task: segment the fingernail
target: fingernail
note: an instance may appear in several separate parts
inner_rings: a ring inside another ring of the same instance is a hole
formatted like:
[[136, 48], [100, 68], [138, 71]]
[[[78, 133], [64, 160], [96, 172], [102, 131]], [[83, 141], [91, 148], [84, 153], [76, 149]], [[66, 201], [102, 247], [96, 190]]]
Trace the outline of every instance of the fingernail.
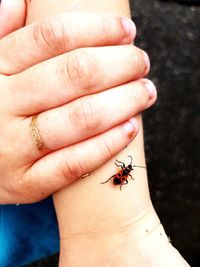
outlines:
[[144, 85], [146, 88], [149, 94], [149, 98], [153, 98], [155, 96], [156, 92], [156, 88], [154, 84], [150, 80], [146, 80], [144, 83]]
[[142, 51], [144, 60], [146, 66], [145, 73], [146, 74], [149, 72], [150, 68], [150, 62], [148, 54], [144, 51]]
[[123, 126], [126, 132], [129, 139], [133, 139], [133, 138], [138, 130], [138, 123], [136, 119], [134, 118], [132, 118], [128, 120]]
[[136, 34], [136, 27], [132, 20], [126, 17], [122, 17], [121, 19], [124, 30], [126, 34], [126, 36], [130, 36], [130, 37], [134, 38]]

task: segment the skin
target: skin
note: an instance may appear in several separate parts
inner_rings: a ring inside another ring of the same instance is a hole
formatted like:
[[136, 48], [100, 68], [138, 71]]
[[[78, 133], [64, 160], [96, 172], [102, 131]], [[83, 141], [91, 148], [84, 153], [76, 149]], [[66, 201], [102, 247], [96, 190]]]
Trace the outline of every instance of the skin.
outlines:
[[[114, 158], [95, 171], [89, 177], [80, 180], [68, 187], [54, 194], [54, 201], [57, 213], [60, 232], [61, 245], [61, 249], [59, 266], [82, 267], [87, 266], [103, 266], [132, 267], [151, 266], [155, 267], [160, 266], [189, 266], [176, 250], [172, 246], [169, 242], [164, 230], [155, 212], [150, 199], [147, 180], [147, 175], [144, 169], [135, 168], [133, 175], [136, 181], [132, 181], [120, 191], [119, 187], [112, 185], [112, 182], [101, 185], [101, 183], [117, 172], [118, 170], [114, 164], [114, 159], [116, 158], [128, 164], [127, 155], [134, 155], [134, 164], [145, 166], [145, 161], [143, 147], [143, 138], [141, 118], [139, 115], [138, 118], [140, 131], [138, 135], [130, 145]], [[63, 0], [55, 1], [47, 0], [43, 1], [35, 0], [28, 8], [28, 13], [27, 24], [45, 17], [65, 11], [76, 11], [109, 12], [127, 16], [130, 14], [128, 1], [119, 0], [117, 1], [77, 1]], [[91, 156], [85, 158], [84, 164], [80, 168], [85, 168], [92, 157], [98, 157], [98, 150], [94, 149], [90, 151]], [[118, 91], [113, 96], [111, 103], [117, 103]], [[122, 139], [115, 139], [115, 143], [122, 143]], [[154, 92], [153, 99], [157, 96]], [[110, 71], [108, 75], [113, 75]]]
[[[147, 228], [150, 227], [149, 222], [145, 216], [133, 218], [132, 222], [127, 221], [125, 226], [115, 228], [111, 225], [110, 230], [101, 229], [101, 231], [95, 233], [91, 227], [94, 227], [90, 220], [88, 220], [89, 231], [84, 233], [80, 233], [81, 226], [78, 222], [77, 218], [73, 217], [66, 217], [66, 211], [69, 212], [65, 205], [70, 203], [57, 203], [57, 210], [60, 215], [58, 218], [60, 225], [61, 235], [66, 233], [66, 237], [61, 238], [61, 255], [60, 266], [143, 266], [188, 266], [174, 248], [170, 245], [161, 225], [155, 228]], [[113, 223], [119, 216], [112, 217], [107, 211], [111, 211], [110, 207], [114, 208], [113, 203], [108, 203], [109, 209], [107, 209], [103, 215], [102, 211], [98, 212], [92, 214], [94, 223], [97, 223], [96, 228], [98, 226], [100, 215], [107, 219], [108, 223]], [[80, 214], [80, 208], [83, 208], [81, 225], [85, 218], [89, 219], [88, 215], [90, 213], [84, 214], [85, 211], [90, 212], [89, 205], [91, 205], [91, 210], [95, 211], [90, 203], [86, 208], [85, 203], [85, 199], [79, 195], [79, 197], [83, 203], [76, 208], [76, 201], [72, 211], [77, 215], [78, 210]], [[75, 225], [77, 228], [74, 234], [70, 234], [70, 229], [74, 228]], [[128, 10], [126, 5], [122, 5], [119, 10], [124, 10]], [[79, 194], [81, 191], [78, 185], [75, 193]], [[104, 171], [109, 169], [109, 163], [104, 166]], [[116, 12], [112, 5], [112, 1], [109, 1], [113, 10]], [[64, 200], [66, 200], [66, 191], [64, 191]], [[83, 6], [89, 8], [84, 1]], [[92, 198], [87, 194], [88, 201]], [[139, 200], [138, 194], [134, 200]], [[101, 199], [101, 202], [106, 202], [106, 199]], [[123, 255], [123, 257], [119, 259], [118, 255]], [[62, 220], [65, 224], [62, 229]], [[116, 194], [116, 200], [120, 195]], [[119, 209], [122, 205], [123, 201], [118, 207]], [[79, 251], [79, 257], [77, 257], [77, 251]], [[156, 222], [152, 220], [152, 225]], [[82, 183], [82, 187], [84, 187], [84, 183]], [[145, 232], [144, 236], [144, 229], [146, 226]], [[162, 265], [164, 261], [166, 265]], [[123, 202], [126, 202], [125, 197]], [[133, 209], [131, 214], [134, 214]], [[124, 213], [120, 218], [123, 218]], [[69, 219], [70, 218], [70, 222], [66, 221]], [[70, 7], [70, 2], [68, 4]]]
[[24, 0], [1, 0], [0, 3], [0, 26], [1, 24], [0, 31], [0, 39], [9, 33], [22, 27], [23, 26], [24, 26], [26, 14], [26, 4]]
[[[149, 70], [149, 63], [147, 55], [139, 49], [128, 45], [135, 37], [135, 28], [132, 22], [120, 16], [89, 14], [76, 14], [65, 14], [22, 28], [0, 40], [0, 79], [1, 95], [0, 119], [1, 123], [0, 136], [0, 173], [1, 177], [0, 198], [0, 203], [4, 204], [13, 203], [29, 203], [38, 201], [72, 183], [85, 174], [97, 168], [127, 146], [138, 133], [138, 125], [136, 120], [132, 118], [139, 112], [151, 106], [155, 101], [155, 89], [152, 83], [145, 79], [137, 79], [146, 75]], [[32, 116], [39, 113], [37, 126], [45, 146], [45, 150], [38, 150], [30, 131]], [[110, 106], [109, 102], [114, 98], [118, 106]], [[108, 75], [108, 69], [113, 69], [113, 75]], [[114, 115], [108, 120], [104, 120], [110, 113]], [[91, 156], [94, 149], [96, 153], [96, 158]], [[90, 69], [95, 69], [95, 76], [91, 73]], [[91, 159], [86, 166], [85, 158]], [[6, 28], [4, 34], [11, 32]], [[84, 22], [80, 22], [76, 18], [81, 18]], [[129, 24], [129, 30], [123, 26]], [[91, 30], [94, 35], [88, 35]], [[84, 168], [79, 167], [84, 163]], [[104, 64], [107, 68], [101, 68]], [[119, 144], [116, 140], [122, 140]]]

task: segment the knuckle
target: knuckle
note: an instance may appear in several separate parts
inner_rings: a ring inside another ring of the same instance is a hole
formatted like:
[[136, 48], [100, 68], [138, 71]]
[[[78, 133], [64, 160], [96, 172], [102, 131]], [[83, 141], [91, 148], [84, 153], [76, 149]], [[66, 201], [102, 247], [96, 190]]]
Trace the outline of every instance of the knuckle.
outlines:
[[67, 65], [67, 72], [70, 83], [76, 88], [77, 87], [83, 90], [91, 88], [94, 74], [95, 72], [95, 59], [93, 55], [88, 52], [81, 50], [68, 54]]
[[38, 46], [43, 48], [48, 49], [49, 52], [54, 55], [56, 53], [55, 52], [59, 54], [65, 51], [65, 44], [67, 43], [67, 39], [66, 41], [67, 36], [65, 35], [64, 26], [59, 18], [48, 18], [35, 25], [33, 32], [33, 36], [35, 41]]
[[80, 161], [78, 157], [74, 157], [73, 152], [72, 154], [69, 158], [69, 160], [66, 160], [62, 162], [61, 167], [61, 171], [63, 176], [66, 180], [66, 184], [70, 184], [72, 183], [81, 177], [86, 173], [83, 166]]
[[95, 106], [92, 99], [92, 96], [90, 96], [90, 100], [88, 97], [81, 98], [76, 101], [73, 106], [70, 110], [70, 120], [74, 126], [75, 124], [76, 128], [77, 126], [81, 129], [87, 131], [92, 131], [95, 129], [99, 128], [100, 124], [100, 119], [97, 113], [96, 111], [95, 113]]

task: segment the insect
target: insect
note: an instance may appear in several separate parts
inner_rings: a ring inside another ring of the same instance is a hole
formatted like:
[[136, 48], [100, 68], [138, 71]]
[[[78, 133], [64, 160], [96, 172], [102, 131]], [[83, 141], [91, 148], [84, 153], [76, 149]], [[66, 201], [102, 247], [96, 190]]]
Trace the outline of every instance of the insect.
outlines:
[[144, 168], [146, 167], [136, 165], [132, 165], [133, 158], [131, 157], [133, 156], [127, 156], [131, 158], [131, 162], [126, 166], [125, 167], [125, 163], [118, 160], [116, 160], [115, 164], [116, 166], [122, 168], [117, 173], [112, 176], [107, 180], [101, 183], [101, 184], [105, 184], [106, 183], [113, 178], [113, 184], [116, 185], [120, 185], [120, 191], [122, 187], [122, 186], [128, 184], [128, 176], [132, 178], [131, 179], [135, 180], [134, 179], [131, 174], [130, 174], [133, 169], [134, 171], [134, 167]]

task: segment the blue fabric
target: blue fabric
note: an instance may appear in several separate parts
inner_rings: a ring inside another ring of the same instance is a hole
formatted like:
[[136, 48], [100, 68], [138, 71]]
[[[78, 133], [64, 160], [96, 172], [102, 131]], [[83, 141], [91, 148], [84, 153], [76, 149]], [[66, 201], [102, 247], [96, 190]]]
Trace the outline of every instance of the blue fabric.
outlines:
[[23, 265], [55, 253], [59, 251], [59, 238], [58, 229], [52, 197], [38, 203], [25, 205], [0, 205], [0, 267], [19, 267]]

